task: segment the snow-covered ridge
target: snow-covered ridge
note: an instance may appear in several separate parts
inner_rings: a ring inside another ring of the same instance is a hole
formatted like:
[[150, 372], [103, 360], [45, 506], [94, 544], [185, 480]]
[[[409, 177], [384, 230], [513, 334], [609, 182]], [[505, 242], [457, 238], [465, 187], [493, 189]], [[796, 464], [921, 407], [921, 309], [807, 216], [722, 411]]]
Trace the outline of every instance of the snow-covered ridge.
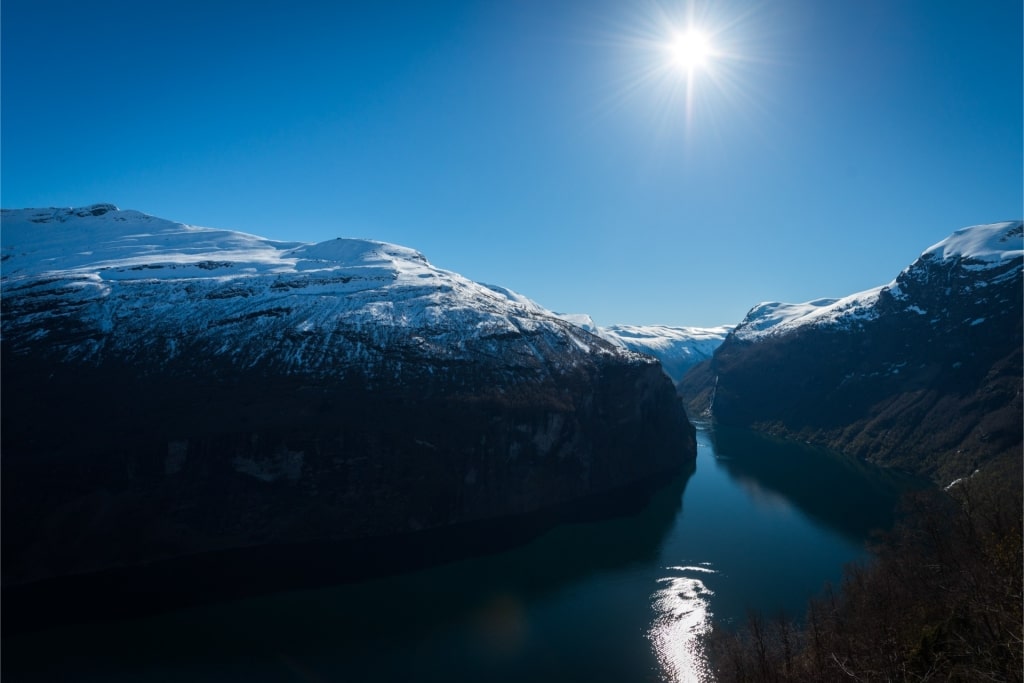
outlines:
[[598, 326], [589, 314], [569, 314], [557, 313], [560, 317], [624, 349], [653, 356], [661, 362], [664, 371], [674, 382], [678, 382], [691, 367], [711, 357], [734, 327], [727, 325], [708, 328], [655, 325], [636, 326], [624, 325]]
[[102, 279], [118, 278], [117, 273], [125, 273], [120, 279], [179, 279], [202, 274], [180, 269], [218, 263], [223, 268], [233, 268], [232, 274], [239, 276], [289, 269], [295, 262], [284, 257], [284, 253], [302, 243], [276, 242], [240, 232], [191, 226], [153, 217], [136, 211], [122, 211], [111, 205], [102, 204], [78, 209], [43, 209], [3, 210], [0, 220], [3, 228], [2, 238], [3, 278], [12, 282], [22, 278], [46, 275], [55, 277], [96, 275]]
[[1024, 257], [1024, 247], [1021, 239], [1024, 227], [1020, 221], [1011, 221], [968, 227], [955, 231], [951, 236], [932, 246], [923, 253], [921, 258], [931, 258], [936, 257], [946, 260], [955, 258], [983, 262], [997, 262]]
[[[711, 357], [735, 326], [725, 325], [710, 328], [655, 325], [621, 325], [599, 326], [588, 313], [562, 313], [558, 312], [554, 315], [607, 341], [622, 349], [655, 357], [660, 361], [665, 372], [673, 382], [678, 382], [691, 367]], [[547, 314], [551, 313], [533, 301], [520, 294], [496, 285], [487, 285], [492, 290], [527, 308], [534, 308]]]
[[597, 335], [621, 347], [654, 356], [660, 360], [665, 371], [674, 382], [679, 382], [688, 370], [695, 365], [710, 358], [732, 330], [734, 326], [726, 325], [708, 328], [653, 325], [645, 326], [614, 325], [598, 328]]
[[[557, 348], [558, 363], [574, 363], [595, 355], [625, 355], [640, 363], [640, 357], [622, 352], [511, 291], [483, 285], [434, 266], [415, 249], [371, 240], [341, 238], [315, 244], [276, 241], [241, 232], [192, 226], [106, 205], [79, 208], [4, 210], [2, 214], [2, 285], [4, 301], [4, 338], [18, 347], [50, 338], [66, 358], [95, 359], [107, 352], [172, 359], [186, 346], [201, 344], [203, 352], [247, 367], [266, 359], [292, 370], [331, 369], [347, 365], [374, 364], [398, 345], [418, 356], [467, 359], [508, 350], [504, 339], [520, 339], [515, 363], [530, 355], [529, 363], [542, 366], [557, 361], [527, 338], [544, 337], [544, 349]], [[65, 330], [70, 319], [86, 329], [73, 339], [52, 340], [53, 330]]]
[[[1016, 260], [1018, 271], [1024, 261], [1024, 224], [1020, 221], [1011, 221], [964, 228], [925, 250], [918, 259], [891, 282], [885, 285], [837, 299], [819, 299], [803, 303], [762, 302], [753, 307], [735, 330], [735, 337], [740, 340], [751, 341], [788, 333], [805, 326], [837, 325], [842, 326], [854, 325], [879, 317], [878, 303], [881, 297], [888, 294], [894, 302], [907, 299], [901, 287], [908, 281], [927, 276], [925, 272], [935, 263], [957, 262], [967, 271], [994, 271], [1012, 265]], [[907, 304], [907, 310], [922, 315], [927, 313], [913, 304]]]
[[820, 299], [803, 303], [762, 302], [752, 308], [734, 332], [736, 338], [749, 341], [767, 336], [782, 334], [806, 325], [816, 325], [872, 319], [876, 314], [873, 307], [884, 287], [879, 287], [838, 299]]
[[601, 336], [625, 346], [632, 344], [642, 344], [645, 348], [659, 349], [667, 351], [678, 344], [686, 344], [696, 352], [707, 346], [717, 347], [734, 327], [730, 325], [725, 325], [707, 328], [693, 327], [678, 327], [659, 325], [636, 326], [630, 325], [614, 325], [599, 328]]
[[432, 268], [423, 255], [413, 249], [371, 240], [341, 238], [317, 244], [275, 241], [241, 232], [185, 225], [133, 211], [121, 211], [111, 205], [96, 205], [82, 209], [3, 210], [3, 277], [10, 281], [41, 275], [49, 277], [94, 276], [102, 280], [177, 280], [213, 277], [221, 281], [267, 274], [288, 274], [335, 271], [340, 268], [379, 269], [416, 277]]

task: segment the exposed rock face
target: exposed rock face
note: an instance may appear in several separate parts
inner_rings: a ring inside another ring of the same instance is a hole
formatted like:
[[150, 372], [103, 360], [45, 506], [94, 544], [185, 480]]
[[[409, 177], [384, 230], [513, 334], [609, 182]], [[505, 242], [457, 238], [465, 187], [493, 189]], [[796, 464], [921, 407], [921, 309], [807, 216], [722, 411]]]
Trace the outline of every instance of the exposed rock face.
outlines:
[[272, 242], [240, 233], [194, 228], [104, 205], [83, 209], [4, 212], [3, 335], [3, 539], [5, 583], [11, 584], [229, 549], [288, 543], [382, 538], [521, 516], [613, 493], [678, 471], [695, 457], [694, 434], [672, 385], [654, 360], [618, 348], [550, 314], [433, 266], [412, 249], [362, 240], [340, 240], [314, 245]]
[[711, 415], [717, 423], [747, 427], [826, 445], [874, 462], [922, 473], [944, 484], [971, 473], [995, 457], [1020, 457], [1022, 440], [1022, 225], [1017, 222], [967, 228], [929, 249], [889, 285], [838, 300], [823, 300], [797, 305], [764, 303], [754, 308], [709, 361], [691, 371], [681, 384], [691, 415]]

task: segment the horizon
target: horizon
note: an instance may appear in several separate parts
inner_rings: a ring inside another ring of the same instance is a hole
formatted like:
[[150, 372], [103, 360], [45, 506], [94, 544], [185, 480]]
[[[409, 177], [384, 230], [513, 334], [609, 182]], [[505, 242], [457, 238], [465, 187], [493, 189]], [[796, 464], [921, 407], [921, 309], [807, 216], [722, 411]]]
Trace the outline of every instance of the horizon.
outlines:
[[415, 248], [438, 267], [514, 290], [555, 312], [590, 315], [598, 325], [735, 326], [759, 301], [801, 302], [848, 295], [887, 283], [929, 247], [964, 227], [1022, 218], [1022, 8], [1020, 3], [851, 2], [662, 2], [466, 3], [353, 6], [268, 4], [258, 13], [239, 14], [198, 3], [82, 3], [11, 0], [2, 5], [2, 203], [5, 208], [75, 207], [105, 203], [196, 226], [239, 230], [275, 240], [317, 242], [336, 237], [369, 238]]

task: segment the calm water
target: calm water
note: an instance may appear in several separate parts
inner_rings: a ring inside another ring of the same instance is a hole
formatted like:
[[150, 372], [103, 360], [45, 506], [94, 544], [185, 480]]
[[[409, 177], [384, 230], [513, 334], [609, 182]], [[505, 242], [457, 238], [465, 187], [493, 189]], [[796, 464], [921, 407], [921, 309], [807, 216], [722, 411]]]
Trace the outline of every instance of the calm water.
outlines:
[[750, 608], [773, 614], [783, 610], [799, 617], [809, 597], [840, 578], [843, 564], [865, 558], [863, 546], [872, 528], [890, 526], [893, 504], [909, 482], [816, 450], [764, 440], [745, 433], [700, 430], [696, 471], [665, 488], [643, 512], [627, 518], [561, 527], [515, 550], [398, 576], [331, 588], [287, 593], [183, 611], [137, 621], [66, 628], [5, 640], [2, 653], [5, 680], [145, 681], [617, 681], [705, 681], [702, 635], [714, 624], [741, 622]]

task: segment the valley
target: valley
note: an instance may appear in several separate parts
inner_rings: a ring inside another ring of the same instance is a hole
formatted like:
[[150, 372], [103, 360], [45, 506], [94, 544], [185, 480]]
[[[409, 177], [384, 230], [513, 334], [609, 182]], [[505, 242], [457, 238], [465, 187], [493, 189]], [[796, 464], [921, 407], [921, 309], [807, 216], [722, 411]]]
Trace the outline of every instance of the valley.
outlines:
[[[81, 673], [117, 681], [163, 666], [169, 680], [198, 680], [219, 670], [251, 680], [277, 680], [285, 668], [332, 676], [355, 672], [369, 679], [520, 680], [527, 677], [621, 681], [637, 671], [665, 681], [729, 679], [722, 661], [754, 666], [742, 641], [723, 645], [722, 634], [741, 633], [748, 610], [786, 613], [799, 640], [807, 602], [824, 587], [910, 561], [897, 551], [864, 550], [878, 532], [898, 534], [919, 517], [896, 512], [904, 494], [932, 496], [951, 530], [972, 499], [1001, 511], [1021, 477], [1023, 224], [1010, 222], [964, 228], [926, 250], [888, 284], [840, 298], [756, 304], [739, 324], [708, 328], [595, 324], [587, 314], [559, 314], [505, 287], [481, 284], [433, 265], [415, 249], [371, 240], [337, 239], [315, 244], [275, 241], [240, 232], [196, 227], [99, 204], [77, 209], [4, 210], [2, 279], [3, 591], [6, 678], [39, 681]], [[904, 587], [896, 597], [932, 621], [909, 626], [908, 651], [918, 652], [917, 629], [939, 628], [929, 600]], [[836, 672], [803, 652], [807, 680]], [[981, 544], [999, 568], [1017, 549]], [[949, 643], [928, 640], [958, 670]], [[1009, 661], [1004, 651], [986, 650], [997, 668]], [[131, 656], [102, 643], [133, 643]], [[275, 623], [311, 623], [286, 634]], [[212, 622], [223, 630], [195, 639]], [[66, 655], [44, 662], [49, 647]]]

